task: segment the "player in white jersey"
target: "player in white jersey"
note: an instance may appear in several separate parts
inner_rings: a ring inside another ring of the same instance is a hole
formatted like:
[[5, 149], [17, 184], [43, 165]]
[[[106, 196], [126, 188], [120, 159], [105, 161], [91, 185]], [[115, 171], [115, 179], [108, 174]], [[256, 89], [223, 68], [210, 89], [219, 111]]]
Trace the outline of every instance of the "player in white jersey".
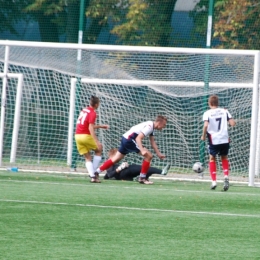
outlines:
[[151, 152], [142, 145], [142, 139], [149, 135], [150, 142], [157, 155], [160, 159], [164, 159], [165, 155], [162, 154], [158, 148], [154, 138], [154, 130], [161, 130], [166, 127], [167, 119], [166, 117], [159, 115], [154, 122], [152, 121], [147, 121], [134, 126], [122, 136], [121, 144], [118, 150], [114, 156], [103, 163], [96, 171], [97, 176], [102, 171], [106, 170], [119, 161], [124, 158], [126, 154], [134, 152], [139, 154], [143, 156], [143, 161], [140, 174], [139, 183], [144, 184], [153, 184], [146, 176], [148, 170], [153, 156]]
[[219, 155], [221, 156], [222, 166], [224, 174], [224, 185], [223, 190], [227, 191], [229, 187], [229, 177], [228, 179], [229, 171], [229, 163], [228, 159], [229, 145], [228, 124], [234, 127], [236, 123], [227, 109], [222, 108], [218, 108], [219, 102], [218, 96], [213, 95], [209, 97], [208, 104], [210, 109], [205, 112], [203, 116], [204, 125], [202, 135], [200, 140], [206, 140], [206, 136], [207, 134], [209, 145], [209, 168], [212, 181], [211, 189], [215, 189], [217, 187], [216, 176], [216, 156]]

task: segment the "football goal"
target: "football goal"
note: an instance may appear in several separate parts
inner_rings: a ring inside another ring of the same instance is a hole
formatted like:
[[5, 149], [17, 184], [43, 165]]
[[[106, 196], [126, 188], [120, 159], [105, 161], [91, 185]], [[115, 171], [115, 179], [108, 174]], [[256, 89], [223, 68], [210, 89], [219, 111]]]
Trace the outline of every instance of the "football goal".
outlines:
[[[259, 141], [260, 126], [258, 121], [259, 113], [259, 51], [147, 47], [95, 45], [6, 41], [0, 41], [1, 120], [0, 131], [0, 167], [13, 165], [30, 170], [68, 171], [71, 164], [76, 162], [78, 167], [84, 168], [83, 160], [76, 154], [73, 136], [77, 117], [81, 109], [87, 106], [91, 95], [97, 95], [101, 101], [98, 111], [97, 123], [111, 125], [109, 130], [98, 130], [97, 133], [104, 146], [103, 159], [107, 157], [108, 150], [119, 145], [122, 134], [132, 126], [146, 120], [154, 120], [159, 113], [168, 117], [167, 127], [162, 131], [155, 134], [159, 148], [168, 158], [163, 162], [154, 156], [153, 165], [161, 168], [167, 163], [171, 163], [171, 173], [193, 176], [192, 165], [198, 161], [203, 162], [207, 175], [208, 167], [207, 143], [200, 140], [203, 125], [202, 118], [203, 112], [208, 108], [207, 101], [210, 94], [217, 94], [220, 99], [220, 106], [228, 109], [238, 125], [229, 129], [231, 144], [229, 157], [232, 178], [245, 179], [250, 186], [254, 186], [258, 180], [260, 166]], [[127, 160], [131, 163], [141, 163], [141, 157], [129, 155]], [[219, 163], [218, 174], [223, 175]], [[149, 148], [149, 141], [145, 139], [145, 145]]]

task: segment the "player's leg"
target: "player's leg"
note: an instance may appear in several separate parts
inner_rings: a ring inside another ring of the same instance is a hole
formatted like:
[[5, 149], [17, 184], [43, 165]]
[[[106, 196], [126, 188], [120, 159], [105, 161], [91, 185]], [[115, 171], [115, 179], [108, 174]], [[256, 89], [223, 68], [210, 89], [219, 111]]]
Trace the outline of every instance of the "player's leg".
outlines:
[[218, 153], [218, 149], [216, 145], [209, 145], [209, 169], [212, 182], [211, 189], [215, 189], [217, 186], [217, 181], [216, 174], [217, 170], [216, 161], [216, 156]]
[[146, 148], [146, 152], [143, 156], [144, 158], [143, 160], [140, 174], [139, 183], [142, 184], [153, 184], [153, 182], [149, 181], [147, 174], [148, 170], [149, 170], [151, 161], [153, 157], [152, 153], [148, 150]]
[[109, 159], [103, 163], [100, 167], [96, 169], [96, 173], [101, 173], [101, 172], [106, 170], [125, 157], [125, 155], [121, 153], [118, 150], [115, 155], [110, 159]]
[[98, 149], [94, 150], [95, 153], [93, 157], [93, 166], [95, 172], [98, 167], [102, 158], [101, 154], [102, 155], [103, 146], [99, 147]]
[[139, 152], [139, 149], [137, 149], [135, 144], [131, 140], [125, 139], [127, 138], [122, 137], [120, 146], [118, 150], [115, 155], [110, 158], [101, 165], [96, 171], [98, 174], [103, 171], [106, 170], [124, 158], [126, 154], [133, 152]]
[[[167, 174], [170, 168], [170, 164], [168, 164], [162, 169], [161, 169], [154, 167], [150, 167], [147, 172], [147, 175], [146, 176], [148, 180], [152, 174], [168, 175]], [[135, 177], [139, 177], [135, 179], [137, 182], [138, 180], [140, 176], [138, 175]], [[141, 168], [141, 166], [138, 167]]]
[[99, 179], [98, 178], [95, 174], [94, 168], [93, 167], [92, 158], [90, 153], [86, 153], [88, 154], [84, 154], [85, 160], [85, 164], [88, 172], [91, 179], [91, 182], [94, 183], [100, 183]]
[[229, 143], [225, 144], [222, 144], [221, 147], [220, 155], [221, 157], [222, 166], [224, 177], [224, 183], [223, 190], [226, 191], [229, 189], [229, 164], [228, 155], [229, 147]]
[[77, 135], [75, 135], [75, 139], [77, 147], [79, 154], [84, 156], [85, 160], [85, 165], [89, 174], [92, 183], [100, 183], [99, 179], [98, 178], [95, 174], [94, 168], [93, 167], [92, 158], [90, 152], [92, 150], [97, 150], [98, 148], [95, 141], [91, 135], [79, 134]]
[[229, 147], [229, 143], [225, 143], [227, 144], [221, 144], [220, 147], [220, 151], [219, 153], [221, 157], [222, 165], [222, 166], [224, 177], [228, 177], [229, 173], [229, 162], [228, 157]]

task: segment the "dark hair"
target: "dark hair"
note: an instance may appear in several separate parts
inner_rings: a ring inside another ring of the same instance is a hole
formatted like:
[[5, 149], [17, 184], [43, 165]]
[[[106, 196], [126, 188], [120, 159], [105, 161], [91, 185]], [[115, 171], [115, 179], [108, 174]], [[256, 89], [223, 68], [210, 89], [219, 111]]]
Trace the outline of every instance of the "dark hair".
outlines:
[[92, 95], [90, 99], [90, 106], [94, 107], [95, 105], [100, 103], [100, 102], [99, 98], [93, 95]]
[[217, 95], [213, 95], [209, 97], [208, 101], [211, 106], [218, 106], [219, 104], [219, 100]]
[[155, 121], [157, 122], [158, 121], [164, 121], [164, 119], [167, 123], [167, 117], [160, 115], [158, 115]]

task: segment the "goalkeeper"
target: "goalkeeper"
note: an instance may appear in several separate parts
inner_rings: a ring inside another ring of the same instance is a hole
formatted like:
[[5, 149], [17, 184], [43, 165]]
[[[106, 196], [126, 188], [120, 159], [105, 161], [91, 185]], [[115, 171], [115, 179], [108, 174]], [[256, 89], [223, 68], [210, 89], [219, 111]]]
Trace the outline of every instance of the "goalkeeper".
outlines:
[[[139, 176], [141, 171], [142, 166], [141, 165], [133, 164], [129, 165], [127, 162], [123, 162], [121, 165], [117, 164], [115, 164], [108, 169], [107, 170], [104, 179], [111, 179], [122, 180], [131, 181], [135, 178]], [[149, 178], [152, 174], [156, 174], [167, 175], [168, 172], [170, 168], [170, 164], [167, 164], [164, 168], [163, 170], [154, 167], [150, 167], [148, 170], [146, 179], [150, 179]], [[117, 150], [116, 148], [112, 148], [109, 152], [108, 154], [110, 159], [116, 154]]]

